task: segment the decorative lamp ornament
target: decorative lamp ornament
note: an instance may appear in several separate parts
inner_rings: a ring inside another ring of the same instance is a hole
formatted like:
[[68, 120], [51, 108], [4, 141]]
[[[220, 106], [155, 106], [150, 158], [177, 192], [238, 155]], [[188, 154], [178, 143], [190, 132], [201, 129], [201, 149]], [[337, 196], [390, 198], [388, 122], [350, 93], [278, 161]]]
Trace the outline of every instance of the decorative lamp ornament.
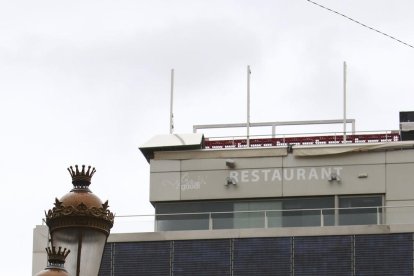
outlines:
[[93, 276], [98, 275], [103, 252], [106, 241], [114, 222], [114, 215], [108, 208], [108, 200], [104, 203], [88, 188], [91, 183], [91, 179], [96, 170], [89, 165], [87, 171], [84, 164], [81, 171], [76, 164], [75, 170], [71, 165], [68, 170], [72, 178], [73, 189], [60, 199], [55, 199], [54, 207], [46, 213], [46, 223], [49, 228], [52, 245], [61, 245], [67, 248], [72, 252], [66, 260], [66, 268], [70, 276]]
[[62, 252], [62, 247], [59, 247], [58, 251], [56, 251], [56, 247], [51, 247], [53, 248], [46, 248], [46, 251], [48, 255], [48, 264], [46, 268], [35, 275], [36, 276], [69, 276], [69, 275], [64, 267], [65, 260], [68, 255], [71, 252], [65, 248]]

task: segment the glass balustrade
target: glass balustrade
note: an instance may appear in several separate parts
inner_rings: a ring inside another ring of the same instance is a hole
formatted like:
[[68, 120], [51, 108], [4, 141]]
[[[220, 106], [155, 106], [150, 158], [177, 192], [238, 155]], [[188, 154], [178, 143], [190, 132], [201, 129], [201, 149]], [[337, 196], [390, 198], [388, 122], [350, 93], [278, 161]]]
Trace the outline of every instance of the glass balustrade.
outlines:
[[326, 208], [322, 209], [267, 210], [248, 211], [218, 212], [182, 213], [147, 215], [116, 216], [118, 223], [114, 233], [129, 232], [177, 231], [200, 230], [239, 229], [295, 227], [321, 227], [334, 226], [367, 225], [414, 224], [414, 206], [379, 206], [375, 207]]

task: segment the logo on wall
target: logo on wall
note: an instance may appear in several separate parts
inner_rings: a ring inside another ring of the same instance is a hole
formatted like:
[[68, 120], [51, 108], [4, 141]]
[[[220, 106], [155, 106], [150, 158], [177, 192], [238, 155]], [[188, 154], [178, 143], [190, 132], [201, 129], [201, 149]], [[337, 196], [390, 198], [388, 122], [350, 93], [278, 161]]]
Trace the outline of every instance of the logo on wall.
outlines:
[[201, 186], [206, 184], [206, 182], [205, 177], [197, 176], [195, 178], [191, 178], [189, 177], [189, 173], [182, 173], [181, 180], [181, 189], [182, 191], [189, 190], [198, 190], [202, 187]]
[[201, 189], [201, 186], [206, 184], [206, 180], [205, 177], [199, 176], [193, 177], [195, 178], [190, 178], [190, 177], [189, 173], [185, 172], [181, 174], [181, 180], [175, 180], [165, 179], [162, 181], [162, 185], [172, 187], [176, 189], [181, 189], [182, 191], [191, 190], [197, 190]]

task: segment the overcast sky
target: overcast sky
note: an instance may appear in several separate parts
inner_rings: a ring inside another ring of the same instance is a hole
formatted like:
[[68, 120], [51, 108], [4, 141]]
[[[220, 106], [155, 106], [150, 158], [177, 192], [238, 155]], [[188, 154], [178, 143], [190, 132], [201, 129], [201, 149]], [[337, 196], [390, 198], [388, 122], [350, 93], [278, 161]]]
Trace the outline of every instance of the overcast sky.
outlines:
[[[246, 121], [246, 66], [251, 65], [251, 122], [323, 119], [338, 119], [342, 117], [342, 62], [348, 61], [348, 117], [356, 119], [357, 130], [383, 130], [398, 129], [398, 111], [414, 109], [414, 49], [404, 45], [303, 0], [216, 0], [201, 1], [77, 0], [66, 1], [46, 0], [0, 0], [0, 157], [1, 175], [2, 245], [3, 275], [31, 275], [32, 229], [41, 222], [45, 211], [53, 206], [54, 198], [62, 196], [71, 189], [71, 180], [66, 168], [75, 164], [92, 164], [97, 170], [90, 188], [104, 200], [109, 199], [111, 210], [117, 214], [150, 214], [154, 211], [148, 200], [149, 166], [137, 148], [156, 134], [169, 133], [169, 117], [170, 69], [175, 67], [175, 132], [190, 133], [194, 124], [233, 123]], [[414, 3], [409, 0], [386, 1], [382, 0], [319, 0], [320, 3], [414, 45]], [[336, 126], [331, 130], [338, 131], [342, 127]]]

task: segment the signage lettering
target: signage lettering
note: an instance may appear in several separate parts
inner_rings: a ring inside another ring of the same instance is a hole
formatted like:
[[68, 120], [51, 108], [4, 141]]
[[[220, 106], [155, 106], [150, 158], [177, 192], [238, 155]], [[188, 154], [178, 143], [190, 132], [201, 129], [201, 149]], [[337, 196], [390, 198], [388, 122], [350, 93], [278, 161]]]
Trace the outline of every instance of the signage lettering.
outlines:
[[328, 180], [333, 173], [340, 177], [343, 167], [320, 167], [312, 168], [295, 168], [273, 169], [258, 169], [248, 170], [230, 171], [229, 176], [237, 182], [235, 183], [260, 182], [290, 181], [324, 180]]

